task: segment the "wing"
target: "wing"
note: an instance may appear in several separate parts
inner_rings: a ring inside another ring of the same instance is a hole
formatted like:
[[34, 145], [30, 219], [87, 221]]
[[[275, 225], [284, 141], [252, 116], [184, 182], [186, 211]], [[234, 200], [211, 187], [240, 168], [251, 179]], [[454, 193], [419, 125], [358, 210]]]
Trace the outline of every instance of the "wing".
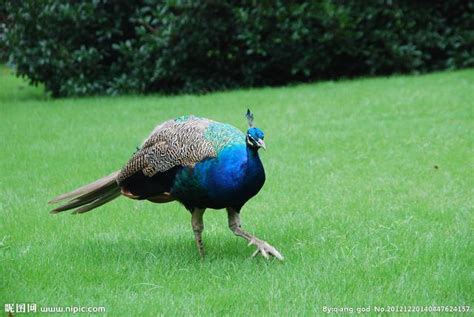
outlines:
[[205, 137], [206, 129], [215, 122], [211, 120], [192, 116], [187, 116], [167, 121], [155, 128], [148, 138], [144, 142], [140, 149], [136, 152], [125, 166], [121, 170], [117, 178], [119, 184], [141, 170], [145, 176], [151, 177], [158, 173], [167, 171], [176, 166], [194, 166], [194, 164], [204, 159], [217, 156], [216, 149], [213, 145], [212, 141]]

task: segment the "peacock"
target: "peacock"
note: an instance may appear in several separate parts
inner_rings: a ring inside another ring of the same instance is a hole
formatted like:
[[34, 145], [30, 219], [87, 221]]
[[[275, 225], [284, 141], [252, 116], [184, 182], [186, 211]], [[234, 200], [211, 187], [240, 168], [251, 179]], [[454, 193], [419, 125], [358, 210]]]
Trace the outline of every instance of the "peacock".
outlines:
[[204, 248], [202, 234], [204, 227], [203, 216], [206, 208], [227, 210], [228, 225], [234, 234], [247, 240], [249, 244], [257, 247], [252, 256], [259, 254], [268, 259], [272, 256], [283, 261], [281, 253], [268, 243], [241, 229], [240, 212], [245, 203], [259, 192], [265, 181], [265, 172], [258, 153], [259, 148], [266, 149], [263, 131], [254, 126], [254, 114], [248, 109], [246, 116], [249, 127], [246, 134], [231, 125], [192, 115], [184, 116], [169, 120], [157, 126], [132, 156], [122, 169], [82, 187], [52, 199], [50, 203], [64, 202], [62, 206], [55, 208], [51, 213], [57, 213], [71, 209], [75, 213], [84, 213], [111, 201], [121, 195], [136, 200], [146, 200], [156, 203], [180, 202], [191, 214], [191, 223], [200, 257], [204, 257]]

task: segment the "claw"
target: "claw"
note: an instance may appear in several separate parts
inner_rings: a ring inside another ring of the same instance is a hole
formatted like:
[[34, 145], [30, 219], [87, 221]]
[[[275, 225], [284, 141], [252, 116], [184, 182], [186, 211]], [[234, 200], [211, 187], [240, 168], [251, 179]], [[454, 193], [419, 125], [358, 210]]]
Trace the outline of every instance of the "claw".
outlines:
[[252, 257], [255, 257], [259, 253], [268, 260], [270, 258], [269, 255], [271, 255], [275, 257], [280, 260], [284, 260], [284, 258], [280, 253], [280, 252], [266, 242], [254, 238], [250, 240], [248, 245], [254, 245], [258, 248], [257, 249], [252, 255]]

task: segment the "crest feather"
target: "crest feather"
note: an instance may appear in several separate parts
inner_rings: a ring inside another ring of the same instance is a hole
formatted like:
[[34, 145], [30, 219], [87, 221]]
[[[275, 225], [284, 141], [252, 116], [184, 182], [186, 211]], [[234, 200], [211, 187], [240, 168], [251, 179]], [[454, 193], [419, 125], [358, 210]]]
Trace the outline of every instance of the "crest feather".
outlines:
[[246, 115], [246, 119], [247, 117], [249, 127], [253, 127], [254, 116], [252, 112], [248, 108]]

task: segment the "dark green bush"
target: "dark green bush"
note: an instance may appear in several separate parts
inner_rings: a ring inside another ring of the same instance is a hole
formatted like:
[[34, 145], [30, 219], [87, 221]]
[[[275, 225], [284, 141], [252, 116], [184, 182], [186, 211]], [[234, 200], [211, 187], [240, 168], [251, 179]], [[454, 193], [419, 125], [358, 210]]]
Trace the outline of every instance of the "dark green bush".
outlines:
[[6, 10], [5, 5], [4, 6], [2, 0], [0, 0], [0, 63], [4, 63], [7, 59], [7, 55], [6, 38], [6, 28], [7, 14]]
[[55, 96], [149, 92], [177, 93], [182, 92], [202, 92], [229, 88], [281, 84], [331, 78], [411, 72], [423, 72], [442, 69], [474, 66], [474, 5], [472, 1], [359, 1], [355, 0], [295, 1], [161, 1], [154, 0], [128, 1], [91, 0], [87, 1], [43, 0], [7, 1], [6, 10], [8, 14], [6, 40], [11, 64], [15, 66], [19, 75], [28, 77], [33, 83], [42, 83]]

